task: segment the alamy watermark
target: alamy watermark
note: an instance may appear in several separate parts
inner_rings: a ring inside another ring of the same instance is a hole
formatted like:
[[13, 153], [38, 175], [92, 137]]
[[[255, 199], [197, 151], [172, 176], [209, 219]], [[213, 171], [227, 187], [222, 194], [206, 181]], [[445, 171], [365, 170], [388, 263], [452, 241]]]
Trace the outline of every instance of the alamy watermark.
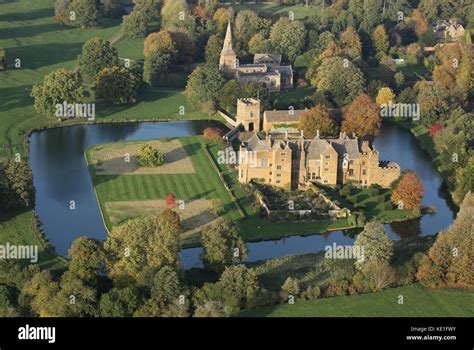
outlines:
[[242, 152], [234, 151], [231, 146], [223, 150], [219, 150], [217, 154], [217, 160], [218, 164], [236, 165], [239, 164], [247, 164], [251, 167], [257, 167], [257, 156], [256, 152], [250, 151]]
[[380, 104], [381, 109], [380, 113], [382, 117], [391, 118], [389, 117], [407, 118], [411, 118], [416, 121], [420, 120], [420, 104], [414, 103], [391, 103], [387, 104]]
[[69, 103], [65, 100], [63, 103], [59, 103], [55, 105], [55, 116], [62, 119], [81, 118], [87, 118], [88, 121], [95, 121], [95, 103]]
[[330, 259], [349, 259], [364, 260], [364, 246], [358, 245], [339, 245], [334, 242], [332, 245], [328, 245], [324, 247], [325, 253], [325, 258]]
[[11, 260], [15, 259], [30, 260], [31, 263], [38, 263], [38, 246], [34, 245], [17, 245], [11, 244], [7, 242], [6, 244], [0, 246], [0, 260], [4, 259], [5, 260]]

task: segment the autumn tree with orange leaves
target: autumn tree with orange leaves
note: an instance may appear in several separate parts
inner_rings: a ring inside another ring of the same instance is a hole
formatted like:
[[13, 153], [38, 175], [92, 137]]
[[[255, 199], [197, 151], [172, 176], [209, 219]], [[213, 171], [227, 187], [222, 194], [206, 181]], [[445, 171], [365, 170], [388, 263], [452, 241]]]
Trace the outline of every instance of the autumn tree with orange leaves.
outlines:
[[371, 100], [371, 98], [366, 94], [362, 94], [357, 96], [348, 108], [344, 112], [344, 118], [342, 124], [342, 131], [351, 134], [353, 133], [362, 138], [372, 140], [377, 136], [380, 130], [382, 122], [379, 106]]
[[396, 185], [391, 195], [391, 199], [394, 204], [399, 205], [402, 203], [403, 209], [415, 209], [419, 208], [424, 190], [423, 185], [416, 174], [416, 173], [410, 171], [403, 174]]
[[472, 244], [472, 218], [474, 215], [474, 194], [469, 192], [466, 196], [461, 207], [457, 217], [453, 225], [446, 230], [439, 233], [435, 242], [426, 255], [421, 260], [416, 276], [417, 278], [424, 286], [432, 288], [474, 288], [474, 280], [472, 277], [472, 263], [473, 259]]

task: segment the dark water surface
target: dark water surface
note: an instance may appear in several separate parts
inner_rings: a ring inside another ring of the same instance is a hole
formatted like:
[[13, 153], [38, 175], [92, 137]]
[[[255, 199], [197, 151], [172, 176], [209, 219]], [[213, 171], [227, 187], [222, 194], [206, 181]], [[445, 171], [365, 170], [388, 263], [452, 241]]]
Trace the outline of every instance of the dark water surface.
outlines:
[[[47, 236], [59, 254], [67, 255], [67, 250], [74, 239], [83, 235], [105, 240], [106, 234], [84, 156], [84, 150], [95, 144], [118, 141], [151, 139], [162, 137], [177, 137], [201, 134], [205, 127], [216, 126], [216, 122], [208, 121], [183, 121], [169, 123], [101, 124], [72, 126], [41, 131], [33, 133], [30, 138], [30, 159], [36, 191], [36, 211], [40, 218]], [[425, 216], [419, 219], [386, 225], [386, 229], [392, 239], [396, 239], [418, 235], [431, 235], [451, 224], [455, 214], [447, 192], [442, 185], [442, 180], [428, 154], [420, 149], [416, 140], [409, 131], [393, 125], [383, 125], [381, 133], [374, 144], [380, 153], [381, 160], [390, 160], [399, 163], [402, 169], [412, 169], [418, 174], [424, 186], [425, 192], [422, 204], [436, 208], [436, 214]], [[336, 231], [323, 235], [295, 236], [273, 241], [248, 243], [250, 261], [296, 254], [315, 252], [334, 242], [341, 244], [352, 244], [353, 238], [351, 232]], [[186, 267], [200, 266], [199, 259], [200, 247], [182, 250], [183, 261]], [[76, 210], [70, 210], [70, 201], [75, 201]]]

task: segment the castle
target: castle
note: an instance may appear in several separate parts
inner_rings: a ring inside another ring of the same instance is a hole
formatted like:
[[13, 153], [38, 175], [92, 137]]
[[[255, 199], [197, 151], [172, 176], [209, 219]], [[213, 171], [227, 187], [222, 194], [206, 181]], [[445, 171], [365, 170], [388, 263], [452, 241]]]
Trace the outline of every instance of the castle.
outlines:
[[356, 137], [348, 137], [345, 133], [341, 133], [339, 138], [320, 138], [319, 134], [313, 139], [305, 139], [302, 134], [298, 139], [289, 140], [287, 136], [282, 140], [274, 140], [271, 134], [262, 139], [255, 132], [246, 142], [242, 142], [240, 149], [241, 159], [253, 159], [253, 162], [239, 162], [238, 177], [240, 183], [246, 184], [253, 179], [257, 179], [267, 184], [290, 189], [296, 189], [311, 181], [315, 181], [330, 186], [352, 182], [362, 187], [378, 184], [383, 187], [387, 187], [400, 176], [400, 167], [397, 163], [380, 161], [378, 151], [371, 147], [367, 141], [361, 141]]
[[[297, 110], [263, 111], [263, 125], [260, 116], [260, 100], [251, 98], [237, 100], [237, 108], [236, 123], [246, 131], [253, 132], [249, 138], [240, 145], [240, 159], [252, 159], [252, 162], [239, 162], [238, 173], [239, 182], [246, 184], [253, 179], [258, 179], [264, 183], [290, 189], [296, 189], [311, 181], [315, 181], [331, 186], [353, 182], [362, 187], [378, 184], [383, 187], [387, 187], [400, 176], [400, 166], [396, 163], [379, 160], [379, 153], [365, 141], [361, 141], [356, 136], [350, 137], [344, 133], [340, 134], [339, 138], [322, 138], [318, 135], [313, 139], [305, 139], [302, 132], [296, 139], [289, 140], [288, 132], [298, 132], [299, 119], [306, 110]], [[263, 140], [256, 132], [261, 130], [266, 131], [267, 135]], [[282, 134], [286, 136], [281, 140]]]
[[285, 66], [281, 66], [281, 55], [269, 54], [255, 54], [253, 64], [248, 64], [240, 65], [236, 55], [233, 49], [233, 43], [231, 25], [229, 21], [223, 46], [220, 56], [219, 69], [228, 76], [235, 78], [238, 83], [242, 85], [246, 84], [253, 83], [270, 92], [276, 92], [293, 87], [293, 73], [291, 65]]

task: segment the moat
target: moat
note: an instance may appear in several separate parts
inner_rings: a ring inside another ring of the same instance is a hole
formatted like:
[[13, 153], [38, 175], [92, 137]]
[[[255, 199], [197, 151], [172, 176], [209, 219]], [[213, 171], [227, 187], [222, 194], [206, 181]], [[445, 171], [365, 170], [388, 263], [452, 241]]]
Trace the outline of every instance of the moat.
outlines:
[[[67, 255], [67, 250], [74, 239], [82, 235], [105, 240], [106, 234], [93, 187], [84, 156], [84, 150], [95, 144], [119, 141], [152, 139], [163, 137], [177, 137], [201, 134], [203, 129], [209, 126], [216, 126], [219, 122], [207, 121], [184, 121], [176, 122], [100, 124], [71, 126], [35, 132], [30, 136], [30, 159], [36, 191], [36, 210], [41, 220], [45, 233], [60, 255]], [[412, 220], [386, 225], [386, 229], [392, 239], [397, 239], [419, 235], [432, 235], [445, 228], [453, 222], [455, 215], [455, 210], [451, 203], [449, 195], [442, 183], [442, 179], [429, 155], [420, 148], [417, 141], [409, 131], [390, 124], [384, 124], [375, 144], [376, 149], [380, 152], [380, 159], [397, 162], [403, 169], [412, 169], [417, 173], [424, 186], [423, 205], [435, 208], [436, 213]], [[335, 231], [324, 235], [300, 236], [293, 236], [274, 241], [247, 243], [249, 250], [249, 261], [318, 251], [335, 242], [339, 244], [352, 244], [353, 240], [351, 232]], [[183, 249], [182, 256], [186, 267], [199, 266], [199, 255], [201, 248]], [[75, 201], [76, 210], [71, 210], [69, 206], [70, 201]]]

